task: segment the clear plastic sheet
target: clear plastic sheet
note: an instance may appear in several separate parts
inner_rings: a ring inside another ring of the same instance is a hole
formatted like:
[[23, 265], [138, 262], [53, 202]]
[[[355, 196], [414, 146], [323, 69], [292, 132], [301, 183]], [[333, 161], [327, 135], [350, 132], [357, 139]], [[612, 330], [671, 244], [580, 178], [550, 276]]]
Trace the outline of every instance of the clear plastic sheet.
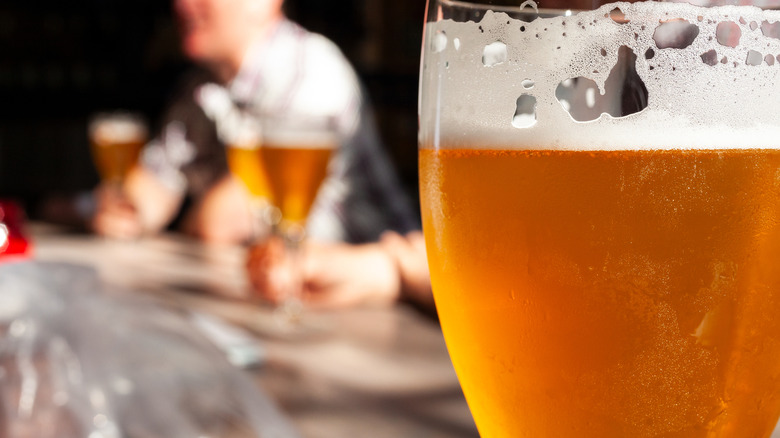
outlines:
[[91, 269], [65, 264], [20, 262], [0, 265], [0, 436], [12, 438], [147, 438], [242, 437], [275, 438], [298, 436], [275, 407], [242, 371], [230, 365], [221, 352], [194, 329], [188, 316], [148, 297], [108, 291]]

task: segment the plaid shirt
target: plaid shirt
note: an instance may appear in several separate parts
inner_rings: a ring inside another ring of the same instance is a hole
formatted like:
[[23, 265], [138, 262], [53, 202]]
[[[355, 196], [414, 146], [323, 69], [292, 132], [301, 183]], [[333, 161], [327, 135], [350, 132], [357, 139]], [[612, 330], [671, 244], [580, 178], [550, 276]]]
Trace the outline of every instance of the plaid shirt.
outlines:
[[226, 86], [218, 85], [205, 74], [199, 73], [188, 79], [167, 113], [162, 131], [145, 149], [141, 163], [171, 189], [198, 197], [227, 172], [224, 145], [220, 142], [216, 127], [220, 120], [220, 112], [203, 101], [204, 90], [222, 89], [231, 105], [259, 114], [302, 114], [334, 117], [344, 141], [331, 166], [332, 171], [321, 187], [307, 223], [308, 233], [315, 239], [356, 243], [376, 240], [384, 230], [393, 230], [403, 233], [419, 228], [419, 223], [400, 184], [390, 161], [379, 141], [369, 109], [363, 99], [359, 81], [348, 62], [334, 44], [322, 36], [308, 32], [294, 23], [283, 20], [267, 39], [251, 47], [237, 76]]

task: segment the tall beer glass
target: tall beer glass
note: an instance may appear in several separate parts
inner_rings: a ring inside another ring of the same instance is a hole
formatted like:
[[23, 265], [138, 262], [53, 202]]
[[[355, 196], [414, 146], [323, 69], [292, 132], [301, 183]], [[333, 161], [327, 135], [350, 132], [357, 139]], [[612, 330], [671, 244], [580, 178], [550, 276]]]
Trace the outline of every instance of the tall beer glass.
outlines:
[[434, 294], [449, 352], [482, 437], [769, 437], [780, 414], [780, 115], [780, 13], [749, 6], [695, 6], [691, 4], [650, 2], [604, 4], [592, 10], [560, 9], [561, 3], [512, 2], [513, 8], [494, 3], [429, 0], [421, 72], [419, 154], [423, 222]]

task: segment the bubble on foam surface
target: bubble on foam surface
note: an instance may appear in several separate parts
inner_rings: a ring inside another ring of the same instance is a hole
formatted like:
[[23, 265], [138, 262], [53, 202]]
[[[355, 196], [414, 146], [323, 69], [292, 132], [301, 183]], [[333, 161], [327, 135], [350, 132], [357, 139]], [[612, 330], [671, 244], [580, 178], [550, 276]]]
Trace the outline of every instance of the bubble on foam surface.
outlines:
[[608, 15], [615, 23], [620, 24], [624, 24], [629, 22], [622, 10], [618, 7], [616, 7], [610, 11]]
[[690, 46], [699, 34], [699, 26], [681, 19], [674, 19], [659, 24], [656, 28], [653, 37], [657, 47], [660, 49], [672, 48], [683, 49]]
[[512, 119], [512, 126], [519, 129], [529, 128], [536, 123], [536, 98], [528, 94], [523, 94], [516, 100], [516, 110]]
[[711, 66], [715, 66], [718, 62], [718, 57], [717, 53], [714, 49], [710, 49], [710, 50], [702, 54], [701, 57], [702, 61], [706, 64]]
[[507, 46], [502, 42], [498, 41], [489, 44], [484, 47], [482, 61], [484, 65], [490, 67], [505, 62], [507, 58]]
[[584, 122], [598, 119], [603, 113], [613, 117], [622, 117], [639, 112], [647, 106], [647, 91], [641, 79], [637, 74], [635, 68], [637, 58], [631, 49], [626, 46], [621, 46], [618, 50], [617, 62], [611, 70], [603, 87], [603, 92], [597, 94], [598, 87], [595, 82], [585, 77], [572, 78], [562, 81], [556, 90], [556, 97], [562, 105], [574, 120]]
[[434, 41], [433, 46], [433, 50], [436, 52], [441, 52], [446, 49], [448, 40], [445, 31], [437, 31]]
[[747, 65], [756, 66], [761, 65], [763, 58], [761, 53], [757, 51], [753, 50], [749, 50], [747, 54], [747, 57], [745, 62]]
[[[780, 123], [774, 114], [780, 112], [780, 68], [767, 61], [771, 57], [780, 62], [780, 42], [771, 24], [780, 22], [780, 12], [744, 6], [699, 7], [682, 3], [611, 3], [596, 10], [556, 17], [515, 20], [503, 13], [487, 12], [479, 22], [458, 23], [448, 20], [429, 24], [422, 80], [430, 84], [421, 96], [422, 145], [451, 147], [589, 149], [780, 147]], [[610, 94], [609, 75], [624, 75], [632, 70], [646, 89], [646, 108], [630, 114], [609, 109], [625, 100], [624, 91], [613, 91], [620, 99], [600, 101]], [[535, 124], [524, 129], [516, 129], [514, 114], [518, 111], [518, 96], [535, 97]], [[505, 44], [507, 59], [491, 68], [484, 68], [484, 47], [499, 41]], [[436, 54], [434, 47], [437, 30], [459, 40], [459, 49], [450, 45]], [[568, 113], [590, 105], [599, 111], [579, 121]], [[581, 93], [581, 100], [560, 98], [557, 88], [569, 84], [572, 94]], [[630, 61], [618, 60], [621, 47], [633, 56]], [[758, 53], [759, 65], [748, 65], [751, 51]], [[622, 12], [624, 18], [615, 20], [615, 8]], [[526, 79], [535, 83], [532, 89], [526, 88]], [[449, 69], [439, 68], [449, 62]]]
[[730, 21], [725, 21], [717, 24], [716, 29], [716, 38], [719, 44], [734, 48], [738, 45], [741, 35], [741, 28], [737, 23]]
[[780, 22], [775, 22], [771, 23], [768, 21], [763, 21], [761, 24], [761, 31], [765, 36], [773, 38], [780, 39]]

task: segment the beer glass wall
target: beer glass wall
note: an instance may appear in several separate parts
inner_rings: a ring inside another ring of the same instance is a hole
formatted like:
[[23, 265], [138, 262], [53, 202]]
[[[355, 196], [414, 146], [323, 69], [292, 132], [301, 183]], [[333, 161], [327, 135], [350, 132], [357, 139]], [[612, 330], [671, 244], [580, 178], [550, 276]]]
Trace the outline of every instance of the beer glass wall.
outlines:
[[419, 153], [423, 222], [434, 293], [449, 352], [482, 437], [769, 437], [780, 413], [780, 162], [780, 13], [751, 6], [699, 6], [683, 3], [638, 2], [606, 4], [592, 10], [560, 9], [560, 4], [527, 1], [515, 7], [443, 0], [429, 0], [421, 71]]

